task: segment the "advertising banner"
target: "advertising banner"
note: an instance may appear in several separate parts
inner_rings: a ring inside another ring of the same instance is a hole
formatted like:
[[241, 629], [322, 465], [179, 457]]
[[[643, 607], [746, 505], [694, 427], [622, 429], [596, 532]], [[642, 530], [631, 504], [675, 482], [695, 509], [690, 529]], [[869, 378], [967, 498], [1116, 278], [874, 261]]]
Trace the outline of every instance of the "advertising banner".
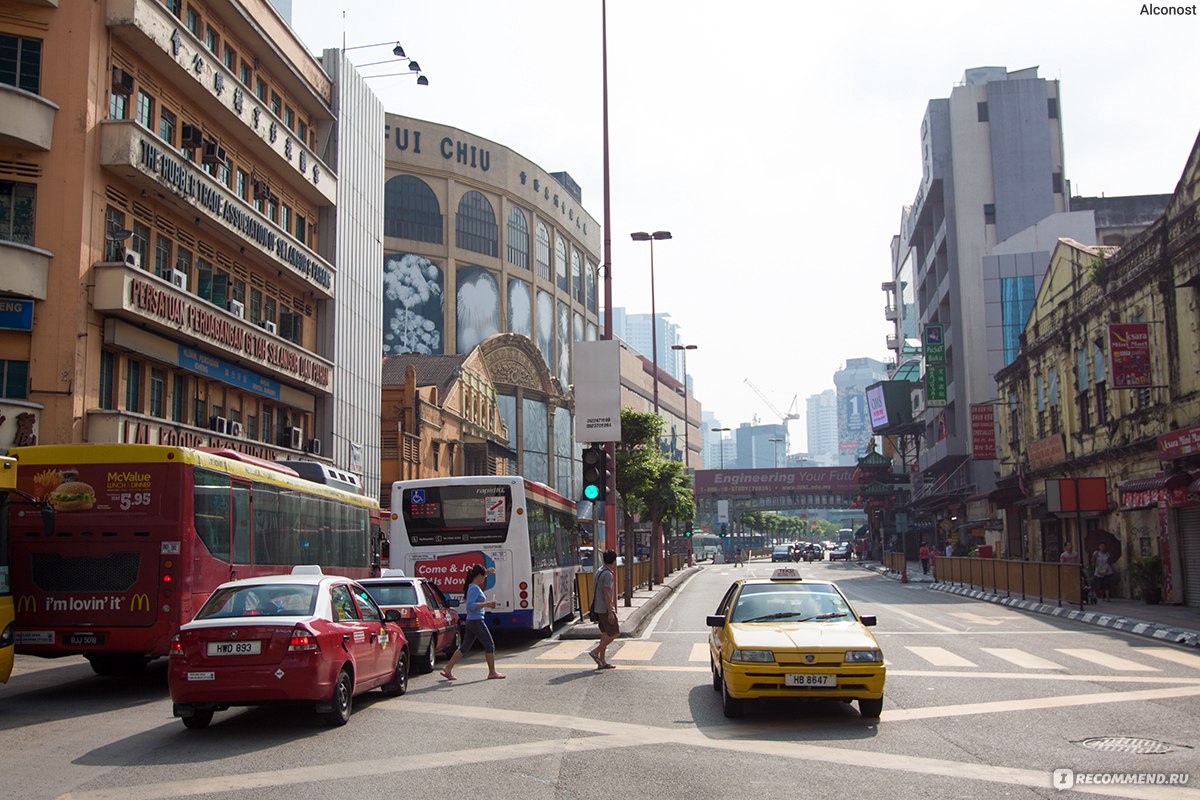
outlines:
[[1180, 458], [1200, 453], [1200, 426], [1192, 426], [1159, 435], [1157, 440], [1159, 453], [1161, 460], [1168, 460]]
[[1126, 323], [1122, 324], [1110, 324], [1108, 328], [1109, 348], [1111, 367], [1112, 388], [1145, 388], [1153, 385], [1150, 349], [1149, 327], [1147, 323]]
[[995, 418], [995, 406], [990, 403], [971, 404], [972, 458], [979, 460], [993, 460], [997, 458], [996, 445]]
[[942, 365], [927, 365], [925, 373], [926, 406], [945, 406], [947, 402], [947, 380], [946, 367]]
[[621, 441], [620, 394], [620, 344], [616, 339], [575, 343], [575, 439], [579, 443], [616, 442]]

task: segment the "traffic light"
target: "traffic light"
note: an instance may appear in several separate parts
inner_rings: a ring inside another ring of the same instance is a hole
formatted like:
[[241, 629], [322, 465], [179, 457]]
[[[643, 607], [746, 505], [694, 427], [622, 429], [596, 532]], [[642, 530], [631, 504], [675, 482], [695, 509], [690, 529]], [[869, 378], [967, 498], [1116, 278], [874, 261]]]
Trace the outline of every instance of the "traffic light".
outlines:
[[684, 532], [684, 537], [693, 537], [693, 523], [688, 521], [685, 525]]
[[608, 467], [608, 455], [603, 445], [596, 444], [584, 450], [582, 454], [582, 464], [583, 496], [586, 500], [595, 501], [604, 501], [606, 497], [609, 472]]
[[723, 538], [727, 537], [728, 533], [727, 524], [722, 522], [720, 530], [720, 536]]

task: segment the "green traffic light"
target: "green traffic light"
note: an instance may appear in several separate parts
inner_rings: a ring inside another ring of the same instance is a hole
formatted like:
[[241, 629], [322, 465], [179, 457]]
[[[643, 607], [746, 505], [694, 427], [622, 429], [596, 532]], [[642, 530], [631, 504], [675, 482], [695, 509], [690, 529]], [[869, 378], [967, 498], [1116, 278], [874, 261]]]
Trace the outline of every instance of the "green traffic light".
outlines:
[[584, 487], [584, 497], [588, 500], [595, 500], [599, 497], [600, 491], [599, 486], [592, 484]]

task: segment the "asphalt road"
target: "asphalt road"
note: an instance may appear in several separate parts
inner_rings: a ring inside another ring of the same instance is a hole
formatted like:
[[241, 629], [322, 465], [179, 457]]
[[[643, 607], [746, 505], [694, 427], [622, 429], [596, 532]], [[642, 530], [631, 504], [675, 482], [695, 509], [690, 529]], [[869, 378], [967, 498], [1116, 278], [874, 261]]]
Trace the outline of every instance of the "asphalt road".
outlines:
[[[349, 725], [330, 730], [305, 709], [236, 709], [219, 713], [207, 731], [188, 731], [172, 716], [163, 664], [153, 664], [141, 678], [96, 678], [83, 660], [44, 661], [20, 656], [12, 681], [0, 689], [0, 797], [138, 800], [153, 798], [497, 798], [711, 798], [781, 797], [982, 798], [1103, 796], [1200, 799], [1200, 654], [1194, 650], [900, 584], [846, 563], [799, 565], [804, 575], [836, 579], [862, 613], [875, 613], [889, 671], [882, 719], [863, 721], [853, 704], [784, 702], [752, 705], [745, 719], [726, 720], [710, 681], [704, 621], [735, 577], [770, 574], [771, 564], [756, 562], [745, 568], [708, 566], [687, 580], [638, 637], [614, 644], [610, 657], [619, 669], [598, 673], [584, 651], [589, 641], [513, 639], [500, 642], [500, 666], [509, 679], [489, 682], [478, 653], [456, 669], [461, 679], [450, 685], [434, 675], [413, 676], [408, 695], [390, 699], [377, 692], [358, 698]], [[1185, 787], [1095, 784], [1064, 792], [1051, 787], [1056, 768], [1083, 773], [1182, 773], [1190, 779]], [[1092, 749], [1085, 741], [1118, 736], [1122, 747], [1160, 745], [1159, 755]]]

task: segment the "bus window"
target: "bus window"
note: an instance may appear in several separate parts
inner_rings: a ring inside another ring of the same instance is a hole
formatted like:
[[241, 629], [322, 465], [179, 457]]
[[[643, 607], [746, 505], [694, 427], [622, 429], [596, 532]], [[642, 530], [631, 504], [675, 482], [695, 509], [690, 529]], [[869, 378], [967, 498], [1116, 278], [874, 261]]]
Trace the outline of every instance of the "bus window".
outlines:
[[196, 467], [194, 482], [194, 522], [196, 533], [213, 556], [227, 563], [230, 561], [230, 543], [229, 532], [230, 510], [230, 492], [231, 482], [228, 476], [202, 469]]
[[233, 481], [232, 488], [232, 512], [231, 517], [233, 541], [233, 563], [242, 564], [251, 564], [251, 556], [250, 484], [242, 481]]

